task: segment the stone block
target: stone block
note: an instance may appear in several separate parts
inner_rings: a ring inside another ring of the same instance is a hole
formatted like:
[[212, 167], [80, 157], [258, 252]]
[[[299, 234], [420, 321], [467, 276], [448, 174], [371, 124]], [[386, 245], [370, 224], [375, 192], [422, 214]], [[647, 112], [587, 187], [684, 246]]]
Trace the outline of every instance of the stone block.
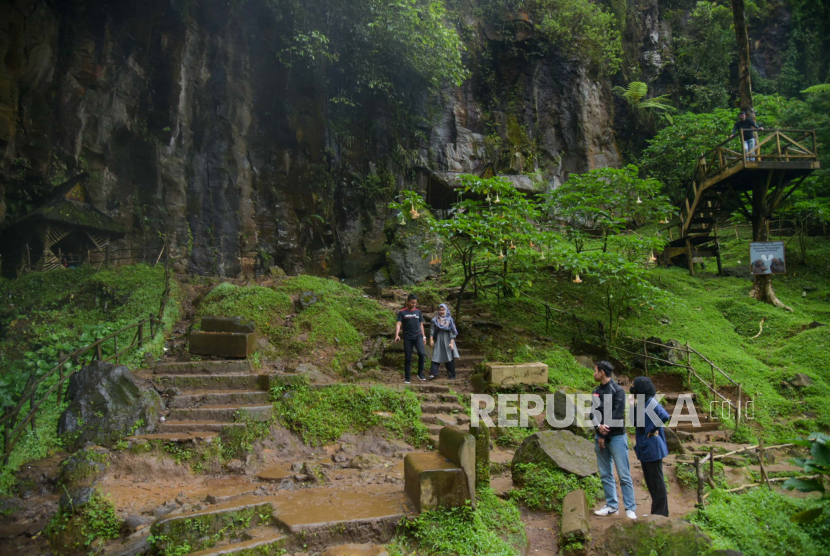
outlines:
[[487, 380], [493, 385], [504, 386], [519, 384], [546, 384], [548, 381], [548, 366], [540, 362], [533, 363], [514, 364], [494, 363], [488, 363], [486, 367]]
[[406, 455], [404, 459], [405, 491], [413, 503], [418, 512], [436, 509], [440, 507], [448, 508], [465, 506], [467, 500], [471, 500], [471, 493], [466, 475], [459, 465], [447, 460], [443, 455], [433, 452], [414, 452]]
[[475, 437], [459, 428], [451, 426], [444, 426], [439, 433], [439, 453], [447, 459], [460, 467], [464, 471], [468, 484], [468, 488], [472, 507], [475, 508], [475, 496], [476, 456], [476, 442]]
[[246, 358], [256, 350], [256, 333], [207, 332], [194, 330], [190, 332], [189, 343], [189, 352], [196, 354], [235, 358]]
[[583, 541], [588, 539], [590, 530], [589, 517], [589, 504], [585, 493], [582, 489], [578, 489], [567, 494], [563, 501], [561, 533], [562, 538], [564, 542]]
[[256, 333], [255, 324], [240, 317], [226, 317], [206, 316], [201, 318], [201, 325], [200, 330], [203, 332], [224, 332], [248, 334]]

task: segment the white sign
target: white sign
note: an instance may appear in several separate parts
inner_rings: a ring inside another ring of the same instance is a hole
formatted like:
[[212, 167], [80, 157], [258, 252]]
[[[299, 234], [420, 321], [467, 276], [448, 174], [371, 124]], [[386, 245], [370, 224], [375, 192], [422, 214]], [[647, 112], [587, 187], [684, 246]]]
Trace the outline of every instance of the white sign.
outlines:
[[750, 242], [750, 262], [752, 274], [786, 274], [785, 253], [784, 241], [775, 241], [773, 242]]

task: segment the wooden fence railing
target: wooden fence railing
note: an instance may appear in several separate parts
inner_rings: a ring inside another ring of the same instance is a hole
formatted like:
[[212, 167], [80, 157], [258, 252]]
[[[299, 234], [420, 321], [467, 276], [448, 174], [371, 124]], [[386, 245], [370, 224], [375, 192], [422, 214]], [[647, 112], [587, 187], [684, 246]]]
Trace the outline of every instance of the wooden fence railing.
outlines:
[[[126, 326], [75, 351], [59, 357], [59, 362], [38, 378], [35, 373], [30, 374], [17, 403], [4, 409], [0, 422], [2, 427], [3, 449], [3, 464], [7, 465], [13, 449], [24, 433], [28, 424], [34, 432], [36, 426], [36, 415], [43, 405], [54, 393], [59, 404], [63, 400], [64, 384], [70, 377], [81, 369], [83, 364], [89, 364], [95, 361], [113, 361], [117, 364], [126, 353], [143, 345], [146, 341], [151, 340], [161, 328], [161, 322], [171, 289], [170, 284], [171, 276], [168, 257], [165, 267], [165, 284], [157, 315], [152, 315], [136, 323]], [[129, 344], [119, 349], [118, 336], [134, 330]], [[104, 358], [104, 343], [112, 341], [112, 354]], [[149, 336], [144, 335], [148, 328]], [[53, 384], [48, 383], [55, 380]]]
[[[546, 333], [553, 324], [571, 332], [573, 344], [588, 343], [593, 339], [607, 354], [620, 353], [638, 358], [642, 361], [645, 374], [649, 373], [649, 360], [664, 365], [682, 368], [687, 371], [687, 384], [691, 387], [693, 378], [703, 385], [711, 394], [714, 401], [718, 401], [729, 409], [729, 416], [734, 410], [736, 431], [740, 426], [741, 419], [746, 417], [746, 402], [752, 400], [743, 390], [743, 386], [708, 358], [687, 343], [683, 346], [672, 345], [654, 341], [645, 337], [635, 338], [623, 335], [618, 335], [610, 341], [601, 320], [593, 323], [579, 317], [573, 312], [552, 307], [547, 303], [522, 293], [519, 299], [526, 299], [540, 308], [535, 310], [518, 303], [512, 306], [525, 312], [545, 319]], [[704, 378], [702, 373], [692, 365], [692, 356], [699, 358], [711, 370], [711, 383]], [[725, 381], [737, 387], [737, 395], [735, 401], [726, 395], [718, 385], [718, 376], [722, 377], [721, 384]], [[659, 357], [651, 352], [658, 350], [669, 354], [673, 352], [675, 360]], [[621, 341], [627, 342], [623, 347]]]

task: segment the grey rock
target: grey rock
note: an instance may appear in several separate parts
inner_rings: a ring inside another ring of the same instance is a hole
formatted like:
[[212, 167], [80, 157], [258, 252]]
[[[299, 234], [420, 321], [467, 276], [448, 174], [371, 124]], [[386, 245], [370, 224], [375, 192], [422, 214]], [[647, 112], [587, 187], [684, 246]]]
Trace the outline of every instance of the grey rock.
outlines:
[[153, 547], [149, 541], [150, 533], [149, 528], [144, 528], [128, 537], [125, 543], [109, 549], [102, 556], [137, 556], [150, 553]]
[[362, 453], [351, 459], [350, 467], [354, 469], [359, 469], [363, 470], [375, 468], [380, 466], [383, 464], [383, 460], [377, 455], [369, 453]]
[[174, 500], [171, 500], [166, 502], [162, 505], [158, 507], [154, 510], [153, 514], [156, 519], [169, 515], [180, 507]]
[[[536, 432], [526, 438], [516, 451], [513, 460], [513, 467], [520, 463], [544, 463], [581, 477], [586, 477], [597, 473], [598, 471], [593, 443], [587, 439], [579, 437], [566, 430]], [[516, 479], [516, 474], [514, 470], [514, 482]]]
[[59, 480], [65, 486], [89, 486], [95, 483], [100, 476], [106, 470], [110, 457], [110, 453], [102, 447], [96, 447], [88, 449], [80, 450], [65, 460], [61, 465]]
[[424, 253], [423, 248], [428, 245], [432, 245], [434, 250], [440, 251], [440, 240], [426, 229], [426, 225], [420, 220], [407, 220], [405, 225], [399, 226], [396, 233], [396, 241], [387, 254], [387, 263], [392, 283], [396, 285], [408, 285], [417, 283], [440, 273], [440, 264], [430, 264], [430, 260]]
[[[164, 408], [163, 401], [156, 391], [139, 383], [127, 367], [96, 361], [70, 377], [67, 393], [70, 403], [60, 417], [58, 424], [58, 433], [67, 438], [69, 449], [76, 449], [89, 441], [109, 448], [119, 439], [130, 434], [146, 434], [154, 431]], [[138, 427], [139, 421], [144, 423]]]
[[128, 530], [135, 531], [144, 527], [148, 526], [154, 522], [154, 518], [149, 516], [139, 515], [130, 515], [125, 518], [124, 523]]
[[812, 379], [807, 375], [803, 373], [796, 373], [793, 378], [789, 380], [790, 384], [795, 387], [808, 387], [813, 385]]
[[234, 459], [229, 461], [225, 464], [225, 468], [232, 473], [239, 474], [244, 473], [245, 467], [245, 463], [238, 459]]
[[74, 511], [76, 512], [87, 504], [95, 494], [96, 491], [94, 487], [85, 486], [87, 487], [79, 487], [66, 490], [60, 498], [59, 505], [63, 511]]
[[[636, 520], [621, 519], [609, 528], [592, 553], [598, 556], [617, 556], [621, 554], [643, 554], [658, 553], [662, 556], [702, 556], [709, 553], [712, 542], [697, 526], [685, 521], [671, 519], [661, 516], [650, 515]], [[672, 539], [667, 544], [664, 539]]]
[[751, 280], [755, 279], [754, 278], [751, 272], [748, 264], [746, 265], [742, 265], [731, 267], [725, 267], [722, 272], [723, 276], [730, 277], [741, 278]]
[[671, 428], [665, 427], [664, 430], [666, 435], [666, 439], [667, 447], [670, 453], [678, 454], [682, 455], [687, 453], [687, 451], [681, 440], [675, 431]]
[[591, 357], [583, 355], [575, 356], [576, 362], [583, 367], [593, 370], [595, 366], [595, 362]]

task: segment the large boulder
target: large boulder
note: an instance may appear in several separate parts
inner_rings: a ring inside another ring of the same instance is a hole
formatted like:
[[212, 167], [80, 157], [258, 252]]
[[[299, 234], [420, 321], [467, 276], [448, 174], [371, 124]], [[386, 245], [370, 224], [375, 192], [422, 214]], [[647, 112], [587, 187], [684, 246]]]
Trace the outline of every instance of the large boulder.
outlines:
[[566, 430], [578, 436], [593, 440], [594, 431], [589, 420], [580, 411], [573, 394], [569, 394], [561, 390], [559, 390], [553, 393], [552, 404], [550, 401], [546, 408], [546, 418], [543, 422], [542, 429], [552, 428], [549, 422], [549, 415], [551, 412], [554, 419], [558, 421], [565, 421], [569, 415], [572, 416], [571, 422], [561, 430]]
[[592, 441], [577, 436], [566, 430], [554, 430], [534, 433], [526, 438], [516, 451], [512, 462], [515, 469], [516, 464], [527, 463], [535, 463], [548, 464], [580, 477], [586, 477], [598, 473], [598, 469]]
[[67, 393], [70, 403], [58, 421], [58, 433], [66, 437], [70, 448], [76, 449], [88, 442], [110, 447], [118, 440], [131, 434], [144, 434], [154, 432], [164, 407], [161, 397], [155, 390], [140, 383], [126, 366], [96, 361], [82, 369], [70, 378]]
[[598, 542], [593, 554], [597, 556], [617, 556], [622, 554], [639, 555], [659, 554], [661, 556], [697, 556], [709, 553], [712, 542], [697, 526], [685, 521], [677, 520], [655, 515], [635, 520], [619, 520], [609, 528], [602, 539]]
[[396, 231], [396, 241], [387, 253], [386, 258], [390, 279], [394, 285], [409, 285], [421, 282], [428, 278], [439, 274], [441, 269], [440, 265], [430, 258], [424, 251], [424, 246], [430, 246], [435, 253], [441, 253], [441, 244], [440, 239], [429, 231], [422, 219], [413, 220], [407, 219], [406, 224], [398, 227]]

